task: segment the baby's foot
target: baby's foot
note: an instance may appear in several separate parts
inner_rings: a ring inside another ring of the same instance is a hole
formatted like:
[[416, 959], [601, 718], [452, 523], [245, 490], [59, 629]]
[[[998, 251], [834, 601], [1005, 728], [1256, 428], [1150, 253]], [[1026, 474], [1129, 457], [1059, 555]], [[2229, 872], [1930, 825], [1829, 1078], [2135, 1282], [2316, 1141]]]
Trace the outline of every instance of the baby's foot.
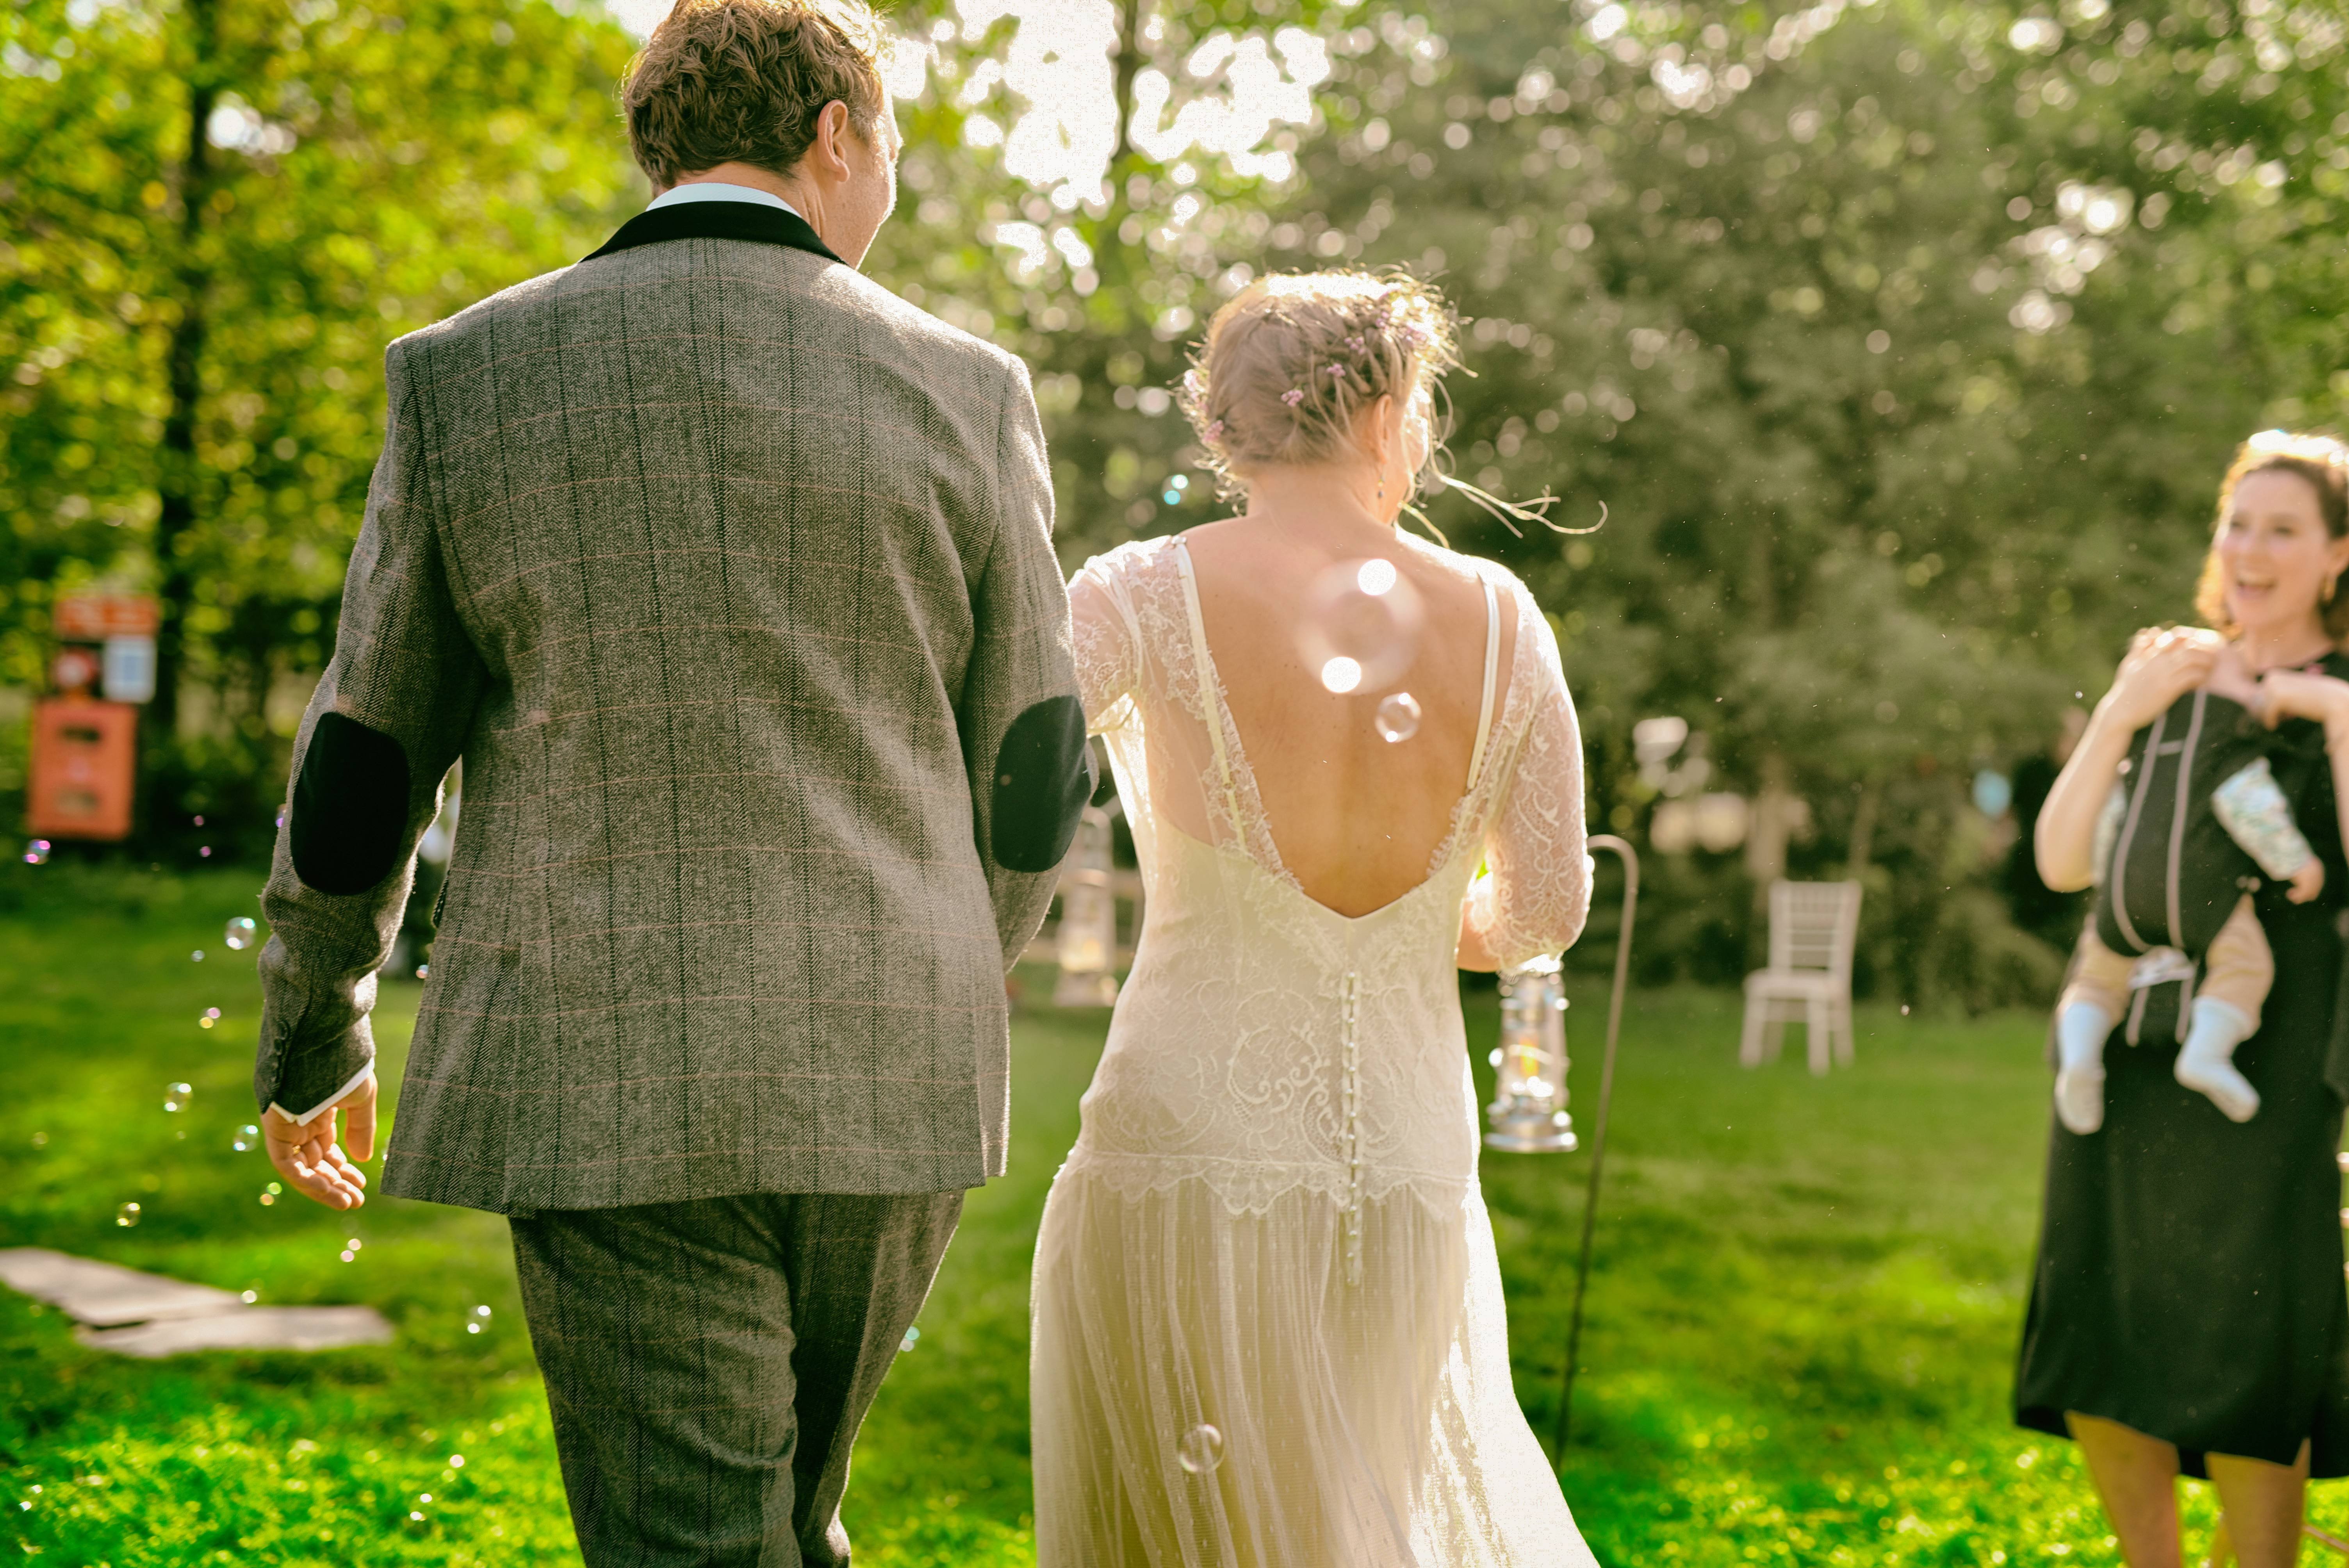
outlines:
[[2244, 1077], [2223, 1057], [2206, 1057], [2182, 1050], [2175, 1063], [2174, 1075], [2178, 1084], [2206, 1095], [2232, 1122], [2244, 1123], [2255, 1117], [2260, 1106], [2260, 1096]]
[[2086, 1065], [2062, 1068], [2055, 1077], [2054, 1101], [2059, 1120], [2073, 1134], [2085, 1136], [2100, 1130], [2104, 1111], [2103, 1094], [2106, 1074], [2100, 1065]]

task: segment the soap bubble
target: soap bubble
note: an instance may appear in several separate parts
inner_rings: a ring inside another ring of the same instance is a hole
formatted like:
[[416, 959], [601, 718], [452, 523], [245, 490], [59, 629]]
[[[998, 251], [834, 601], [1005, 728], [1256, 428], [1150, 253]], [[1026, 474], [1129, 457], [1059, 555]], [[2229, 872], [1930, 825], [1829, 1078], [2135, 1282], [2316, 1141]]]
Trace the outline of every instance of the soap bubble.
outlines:
[[167, 1086], [162, 1109], [167, 1112], [176, 1113], [185, 1109], [192, 1094], [191, 1085], [184, 1082], [174, 1082]]
[[901, 1353], [910, 1352], [915, 1349], [920, 1336], [920, 1331], [917, 1326], [909, 1326], [901, 1340], [900, 1348]]
[[257, 928], [255, 921], [250, 917], [240, 916], [229, 921], [224, 928], [223, 940], [225, 945], [233, 950], [243, 950], [253, 945], [256, 939]]
[[238, 1152], [249, 1151], [259, 1145], [261, 1139], [260, 1128], [253, 1124], [245, 1124], [238, 1129], [233, 1139], [233, 1149]]
[[221, 1010], [217, 1007], [207, 1008], [198, 1021], [200, 1027], [209, 1029], [214, 1026], [222, 1016]]
[[37, 1149], [46, 1147], [48, 1142], [48, 1136], [46, 1130], [37, 1130], [32, 1135], [31, 1141], [34, 1148]]
[[1395, 692], [1383, 698], [1376, 710], [1374, 725], [1381, 738], [1392, 745], [1408, 740], [1417, 733], [1422, 717], [1421, 704], [1409, 692]]
[[23, 858], [26, 863], [36, 866], [45, 864], [48, 861], [53, 847], [50, 841], [43, 839], [32, 839], [27, 844]]
[[191, 952], [191, 961], [198, 963], [203, 962], [205, 957], [204, 950], [199, 949]]
[[477, 1335], [482, 1333], [492, 1314], [492, 1309], [486, 1305], [478, 1305], [472, 1308], [466, 1327], [467, 1334]]
[[1337, 564], [1324, 571], [1315, 581], [1297, 633], [1299, 653], [1326, 690], [1340, 694], [1385, 686], [1409, 668], [1415, 656], [1424, 613], [1419, 593], [1389, 560], [1373, 558]]
[[138, 1202], [132, 1202], [119, 1204], [115, 1212], [115, 1223], [120, 1228], [131, 1228], [139, 1224], [141, 1217], [141, 1207]]
[[1195, 1475], [1206, 1475], [1218, 1469], [1224, 1459], [1224, 1437], [1216, 1427], [1204, 1423], [1191, 1429], [1184, 1437], [1178, 1448], [1177, 1460], [1184, 1471]]

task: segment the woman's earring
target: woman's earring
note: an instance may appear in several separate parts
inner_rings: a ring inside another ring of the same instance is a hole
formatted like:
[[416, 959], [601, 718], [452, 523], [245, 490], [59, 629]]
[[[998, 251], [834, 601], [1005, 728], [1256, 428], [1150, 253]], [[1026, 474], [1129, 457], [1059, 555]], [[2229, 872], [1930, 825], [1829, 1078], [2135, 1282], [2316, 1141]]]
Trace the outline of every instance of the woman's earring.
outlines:
[[[1386, 486], [1385, 479], [1381, 473], [1378, 482], [1376, 495], [1377, 503], [1382, 505]], [[2328, 585], [2327, 594], [2328, 600], [2330, 596], [2330, 589]]]

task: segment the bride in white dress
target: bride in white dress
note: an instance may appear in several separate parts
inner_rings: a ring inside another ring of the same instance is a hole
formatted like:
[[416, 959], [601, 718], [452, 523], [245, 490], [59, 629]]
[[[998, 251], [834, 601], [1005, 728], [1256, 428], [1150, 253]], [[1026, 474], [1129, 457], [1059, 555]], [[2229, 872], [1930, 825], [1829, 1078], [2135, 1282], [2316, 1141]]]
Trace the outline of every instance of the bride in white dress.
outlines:
[[[1081, 687], [1091, 727], [1106, 737], [1148, 894], [1148, 925], [1041, 1223], [1034, 1275], [1031, 1414], [1040, 1568], [1568, 1568], [1594, 1562], [1513, 1395], [1495, 1243], [1477, 1184], [1478, 1126], [1454, 967], [1494, 968], [1568, 945], [1588, 902], [1580, 744], [1553, 635], [1527, 591], [1503, 569], [1399, 534], [1394, 521], [1430, 451], [1430, 386], [1452, 360], [1448, 315], [1432, 292], [1407, 280], [1328, 273], [1259, 281], [1219, 312], [1184, 399], [1205, 448], [1247, 496], [1246, 515], [1092, 560], [1071, 585]], [[1298, 640], [1317, 582], [1382, 560], [1427, 611], [1408, 670], [1333, 695]], [[1392, 721], [1401, 688], [1419, 704], [1415, 734]]]

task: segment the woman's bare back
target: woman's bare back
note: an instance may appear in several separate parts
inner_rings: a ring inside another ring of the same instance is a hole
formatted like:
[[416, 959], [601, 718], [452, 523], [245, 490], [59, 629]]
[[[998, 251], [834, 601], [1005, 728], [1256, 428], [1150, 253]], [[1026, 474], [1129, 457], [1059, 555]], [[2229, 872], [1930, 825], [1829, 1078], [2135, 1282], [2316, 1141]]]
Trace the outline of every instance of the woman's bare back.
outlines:
[[[1184, 536], [1193, 564], [1208, 645], [1282, 862], [1309, 897], [1344, 916], [1366, 915], [1412, 890], [1425, 878], [1467, 781], [1483, 696], [1487, 628], [1485, 588], [1466, 559], [1400, 533], [1375, 532], [1340, 519], [1257, 514], [1193, 529]], [[1373, 556], [1390, 560], [1424, 604], [1415, 658], [1390, 682], [1341, 695], [1327, 691], [1299, 643], [1317, 584], [1332, 566]], [[1382, 698], [1408, 691], [1421, 707], [1417, 732], [1399, 743], [1384, 739], [1375, 720]], [[1500, 595], [1496, 689], [1506, 689], [1516, 637], [1515, 599]]]

